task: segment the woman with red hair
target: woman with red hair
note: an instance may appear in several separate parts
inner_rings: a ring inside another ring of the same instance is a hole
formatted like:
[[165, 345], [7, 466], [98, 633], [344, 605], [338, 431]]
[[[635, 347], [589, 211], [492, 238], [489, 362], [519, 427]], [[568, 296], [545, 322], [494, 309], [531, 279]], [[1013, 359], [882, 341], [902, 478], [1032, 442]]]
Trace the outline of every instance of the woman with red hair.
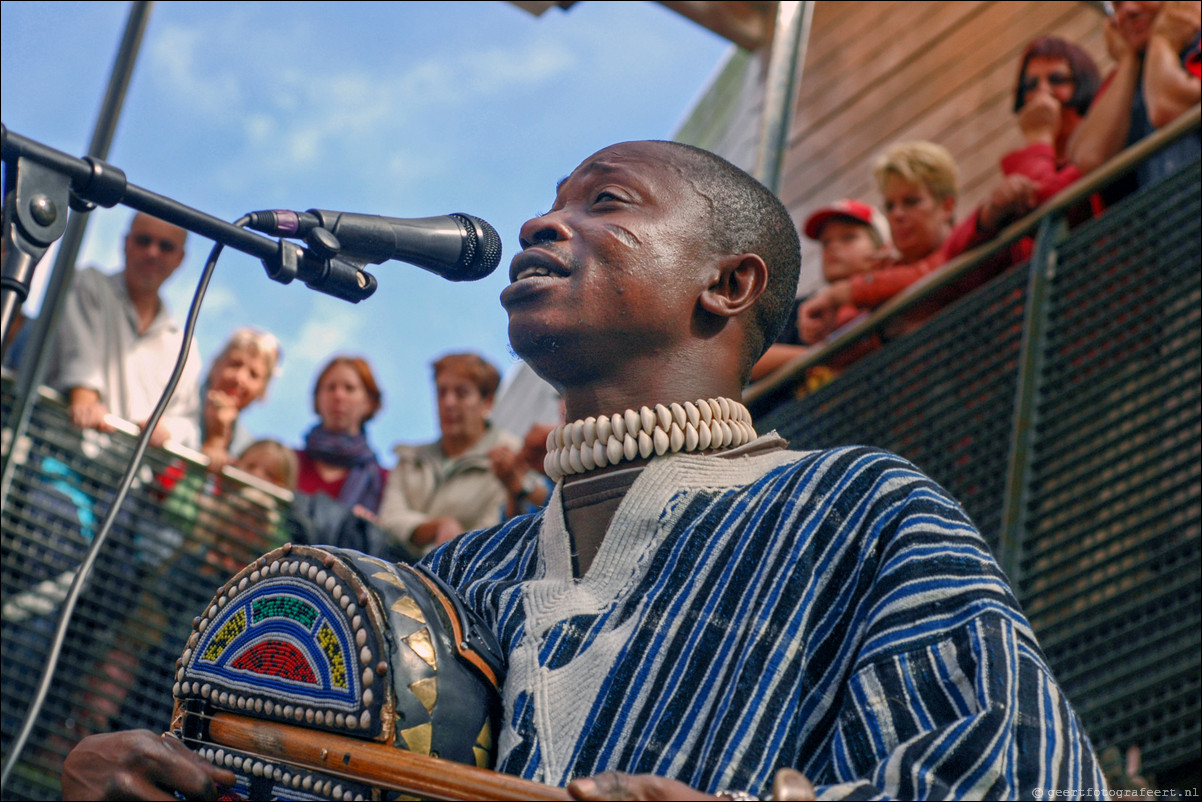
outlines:
[[1023, 174], [1036, 183], [1036, 201], [1041, 204], [1078, 179], [1083, 173], [1067, 156], [1068, 142], [1088, 110], [1100, 86], [1100, 74], [1092, 58], [1078, 46], [1054, 36], [1042, 36], [1028, 44], [1022, 58], [1015, 93], [1014, 111], [1025, 142], [1025, 146], [1008, 154], [1000, 161], [1003, 174]]
[[329, 495], [365, 517], [373, 518], [378, 510], [386, 474], [367, 440], [364, 427], [382, 406], [382, 394], [367, 362], [360, 357], [336, 356], [321, 370], [315, 383], [313, 396], [314, 410], [321, 420], [306, 434], [304, 447], [297, 451], [298, 469], [297, 490], [303, 493]]

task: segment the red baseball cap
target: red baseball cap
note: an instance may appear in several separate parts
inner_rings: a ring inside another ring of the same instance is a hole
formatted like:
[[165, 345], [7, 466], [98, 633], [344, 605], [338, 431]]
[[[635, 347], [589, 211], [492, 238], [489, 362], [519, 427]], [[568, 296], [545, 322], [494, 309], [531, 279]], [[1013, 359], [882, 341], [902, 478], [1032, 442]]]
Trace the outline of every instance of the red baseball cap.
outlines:
[[849, 218], [869, 226], [875, 230], [882, 243], [889, 244], [891, 240], [888, 224], [883, 215], [874, 206], [855, 199], [842, 199], [820, 208], [811, 214], [804, 224], [804, 233], [809, 239], [818, 240], [823, 227], [830, 219], [838, 217]]

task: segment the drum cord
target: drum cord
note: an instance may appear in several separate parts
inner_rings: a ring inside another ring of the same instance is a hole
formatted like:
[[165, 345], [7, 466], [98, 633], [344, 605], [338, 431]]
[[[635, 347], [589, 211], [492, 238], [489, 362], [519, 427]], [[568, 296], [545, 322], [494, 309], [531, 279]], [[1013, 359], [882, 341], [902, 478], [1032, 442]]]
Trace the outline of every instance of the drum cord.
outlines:
[[[38, 687], [0, 775], [0, 797], [9, 798], [7, 790], [9, 779], [28, 740], [46, 699], [76, 605], [140, 466], [151, 436], [171, 399], [181, 377], [191, 344], [202, 301], [224, 245], [217, 241], [211, 250], [197, 285], [185, 324], [181, 347], [173, 371], [165, 389], [136, 442], [130, 462], [121, 480], [103, 521], [65, 597]], [[247, 214], [233, 223], [244, 229], [251, 218]]]

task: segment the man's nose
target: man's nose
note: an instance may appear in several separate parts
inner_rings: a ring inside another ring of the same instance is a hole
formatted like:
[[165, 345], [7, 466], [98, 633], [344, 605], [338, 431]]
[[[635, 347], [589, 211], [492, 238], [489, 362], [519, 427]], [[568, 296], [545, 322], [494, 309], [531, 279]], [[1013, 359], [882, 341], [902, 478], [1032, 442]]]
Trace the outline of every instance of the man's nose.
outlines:
[[522, 248], [528, 248], [540, 243], [566, 240], [571, 233], [563, 221], [562, 215], [555, 212], [549, 212], [527, 221], [522, 226], [519, 232], [519, 241]]

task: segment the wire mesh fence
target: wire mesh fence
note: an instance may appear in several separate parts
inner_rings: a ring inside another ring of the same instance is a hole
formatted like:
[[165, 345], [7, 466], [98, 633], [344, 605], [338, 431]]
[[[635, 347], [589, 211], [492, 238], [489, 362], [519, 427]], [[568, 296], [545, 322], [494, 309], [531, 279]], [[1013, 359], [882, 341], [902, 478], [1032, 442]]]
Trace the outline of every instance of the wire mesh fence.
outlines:
[[[1147, 773], [1172, 773], [1199, 760], [1202, 682], [1202, 563], [1199, 558], [1202, 445], [1202, 380], [1199, 164], [1193, 163], [1164, 184], [1128, 198], [1056, 241], [1046, 303], [1030, 297], [1031, 270], [1047, 270], [1047, 265], [1017, 265], [980, 290], [956, 302], [916, 331], [852, 364], [834, 381], [756, 417], [761, 430], [775, 428], [799, 447], [819, 448], [860, 443], [887, 448], [909, 459], [957, 496], [997, 554], [1009, 522], [1005, 520], [1006, 477], [1013, 473], [1016, 403], [1025, 382], [1036, 387], [1029, 456], [1018, 471], [1020, 512], [1014, 559], [1003, 562], [1058, 678], [1087, 726], [1096, 748], [1139, 746]], [[1024, 353], [1022, 333], [1030, 315], [1040, 315], [1044, 334], [1034, 355]]]
[[[1017, 491], [1020, 525], [1006, 567], [1054, 669], [1098, 747], [1140, 745], [1147, 772], [1170, 771], [1199, 758], [1202, 629], [1199, 466], [1202, 462], [1202, 356], [1199, 169], [1196, 163], [1153, 192], [1131, 197], [1057, 241], [1046, 302], [1031, 297], [1031, 273], [1047, 266], [1019, 264], [926, 321], [919, 329], [858, 360], [829, 384], [758, 414], [758, 430], [776, 429], [802, 449], [861, 443], [887, 448], [911, 460], [960, 499], [996, 552], [1013, 526], [1006, 500]], [[62, 757], [83, 734], [119, 728], [165, 729], [170, 715], [172, 672], [194, 618], [235, 570], [288, 538], [289, 495], [230, 474], [214, 475], [182, 454], [150, 449], [73, 618], [49, 697], [8, 791], [17, 798], [40, 799], [56, 796]], [[102, 434], [73, 428], [55, 396], [38, 398], [26, 436], [16, 443], [4, 428], [4, 453], [16, 468], [2, 509], [3, 607], [0, 739], [6, 756], [17, 734], [50, 648], [59, 608], [134, 449], [129, 433]], [[1015, 423], [1025, 415], [1016, 401], [1025, 387], [1035, 387], [1028, 456], [1016, 467]], [[1027, 333], [1034, 314], [1044, 323], [1036, 360]], [[5, 378], [0, 399], [7, 427], [13, 384]]]
[[[119, 728], [165, 729], [170, 721], [172, 672], [195, 617], [208, 604], [217, 588], [240, 567], [285, 540], [283, 511], [289, 494], [208, 471], [195, 460], [151, 448], [115, 522], [73, 616], [46, 704], [11, 782], [10, 793], [33, 800], [56, 796], [62, 757], [85, 734]], [[18, 443], [5, 443], [16, 466], [3, 511], [3, 627], [0, 635], [2, 738], [6, 757], [33, 697], [50, 649], [61, 603], [98, 529], [134, 448], [134, 437], [123, 432], [103, 433], [71, 427], [61, 403], [47, 394], [37, 401], [27, 435]], [[3, 408], [7, 419], [13, 383], [3, 381]]]

